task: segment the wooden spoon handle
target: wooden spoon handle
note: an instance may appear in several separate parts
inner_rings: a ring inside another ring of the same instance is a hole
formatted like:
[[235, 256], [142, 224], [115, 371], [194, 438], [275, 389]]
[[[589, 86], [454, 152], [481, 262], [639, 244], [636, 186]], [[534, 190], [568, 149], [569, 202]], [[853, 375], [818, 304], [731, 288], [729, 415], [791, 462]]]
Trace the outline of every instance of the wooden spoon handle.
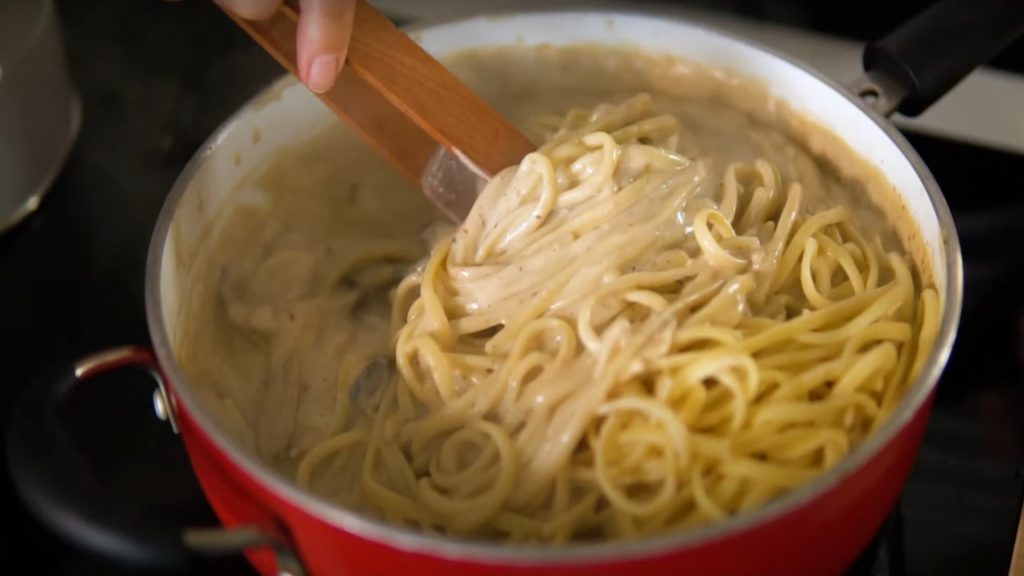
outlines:
[[[408, 179], [418, 186], [424, 168], [439, 144], [457, 153], [485, 175], [492, 176], [502, 169], [518, 162], [535, 147], [531, 142], [411, 39], [364, 0], [357, 0], [354, 22], [346, 61], [333, 89], [318, 95], [327, 106], [344, 119]], [[245, 20], [228, 13], [231, 18], [291, 73], [297, 75], [296, 40], [298, 13], [293, 2], [287, 2], [268, 20], [258, 22]]]
[[1024, 576], [1024, 509], [1022, 509], [1017, 531], [1015, 542], [1011, 558], [1009, 576]]

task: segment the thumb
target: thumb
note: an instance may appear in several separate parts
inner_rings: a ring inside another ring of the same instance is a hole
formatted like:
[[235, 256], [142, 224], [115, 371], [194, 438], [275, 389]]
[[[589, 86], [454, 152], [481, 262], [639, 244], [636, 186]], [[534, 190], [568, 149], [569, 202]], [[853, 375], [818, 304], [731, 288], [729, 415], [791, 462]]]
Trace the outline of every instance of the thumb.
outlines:
[[297, 63], [301, 78], [314, 92], [321, 93], [331, 89], [346, 57], [354, 19], [356, 0], [301, 0], [298, 27]]

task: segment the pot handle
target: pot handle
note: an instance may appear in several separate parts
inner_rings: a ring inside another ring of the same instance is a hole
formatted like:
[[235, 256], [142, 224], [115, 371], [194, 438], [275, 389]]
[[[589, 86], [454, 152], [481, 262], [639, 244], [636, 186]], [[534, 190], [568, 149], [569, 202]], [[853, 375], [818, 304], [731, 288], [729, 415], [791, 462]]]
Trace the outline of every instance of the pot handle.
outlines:
[[110, 350], [83, 359], [72, 368], [37, 379], [26, 388], [12, 416], [7, 442], [8, 463], [14, 487], [32, 512], [64, 537], [96, 552], [139, 567], [181, 571], [187, 569], [192, 554], [225, 555], [256, 548], [272, 549], [280, 574], [300, 575], [304, 572], [279, 529], [260, 526], [238, 526], [230, 528], [184, 528], [172, 521], [155, 517], [142, 502], [125, 501], [106, 490], [98, 471], [81, 452], [62, 420], [61, 413], [72, 391], [94, 375], [127, 366], [143, 368], [153, 376], [157, 384], [153, 397], [156, 414], [177, 432], [175, 408], [165, 387], [163, 375], [152, 351], [147, 348], [129, 346]]
[[1024, 0], [941, 0], [880, 40], [866, 46], [863, 55], [864, 77], [854, 85], [853, 90], [870, 101], [877, 110], [887, 116], [897, 111], [906, 116], [917, 116], [949, 91], [969, 73], [992, 58], [1024, 32]]
[[164, 525], [147, 515], [144, 507], [102, 497], [106, 491], [96, 468], [83, 456], [61, 419], [60, 412], [79, 383], [102, 367], [141, 366], [154, 371], [156, 364], [152, 352], [143, 348], [122, 348], [90, 358], [71, 369], [65, 369], [56, 374], [49, 373], [31, 383], [23, 393], [12, 418], [8, 436], [8, 462], [15, 488], [32, 511], [52, 528], [64, 536], [93, 550], [139, 566], [181, 569], [186, 566], [187, 556], [178, 528]]

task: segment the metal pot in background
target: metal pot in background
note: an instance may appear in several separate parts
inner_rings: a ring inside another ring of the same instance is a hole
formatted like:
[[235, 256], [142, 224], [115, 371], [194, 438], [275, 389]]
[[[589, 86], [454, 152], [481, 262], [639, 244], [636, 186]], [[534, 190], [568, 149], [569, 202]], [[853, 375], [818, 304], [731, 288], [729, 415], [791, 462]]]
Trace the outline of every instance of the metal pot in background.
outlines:
[[0, 233], [10, 229], [34, 211], [58, 174], [78, 134], [81, 116], [79, 99], [68, 74], [54, 0], [4, 0], [0, 5]]

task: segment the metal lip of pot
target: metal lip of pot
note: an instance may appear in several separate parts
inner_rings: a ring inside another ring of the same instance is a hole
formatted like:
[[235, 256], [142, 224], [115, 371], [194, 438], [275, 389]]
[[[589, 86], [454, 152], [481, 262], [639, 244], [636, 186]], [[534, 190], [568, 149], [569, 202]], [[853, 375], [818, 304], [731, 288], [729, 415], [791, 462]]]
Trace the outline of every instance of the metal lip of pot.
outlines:
[[[163, 312], [161, 273], [166, 247], [179, 204], [201, 166], [217, 151], [218, 145], [255, 103], [269, 98], [292, 79], [281, 79], [263, 91], [225, 122], [194, 155], [173, 186], [156, 224], [148, 255], [145, 287], [146, 307], [153, 347], [179, 405], [175, 409], [186, 412], [215, 446], [250, 476], [276, 495], [308, 513], [357, 536], [387, 544], [398, 549], [462, 561], [515, 566], [581, 564], [628, 560], [688, 548], [748, 530], [813, 502], [862, 467], [892, 441], [927, 404], [951, 352], [960, 317], [963, 283], [961, 252], [951, 212], [930, 171], [903, 136], [881, 113], [839, 84], [815, 72], [798, 61], [751, 42], [678, 19], [617, 11], [545, 11], [541, 10], [418, 26], [410, 30], [429, 45], [432, 35], [436, 35], [434, 46], [442, 52], [460, 47], [460, 43], [446, 35], [450, 27], [480, 25], [541, 25], [586, 19], [588, 24], [650, 29], [653, 37], [668, 27], [679, 33], [701, 34], [714, 44], [759, 54], [758, 59], [780, 68], [788, 67], [817, 85], [817, 95], [840, 96], [862, 117], [854, 120], [862, 130], [880, 130], [901, 155], [891, 161], [908, 163], [924, 191], [940, 230], [936, 276], [940, 276], [941, 326], [925, 367], [908, 389], [898, 407], [879, 430], [828, 471], [762, 507], [698, 529], [630, 541], [523, 550], [498, 543], [471, 542], [423, 534], [350, 512], [307, 492], [281, 476], [229, 437], [197, 398], [176, 363]], [[501, 43], [488, 37], [475, 38], [479, 47]]]

